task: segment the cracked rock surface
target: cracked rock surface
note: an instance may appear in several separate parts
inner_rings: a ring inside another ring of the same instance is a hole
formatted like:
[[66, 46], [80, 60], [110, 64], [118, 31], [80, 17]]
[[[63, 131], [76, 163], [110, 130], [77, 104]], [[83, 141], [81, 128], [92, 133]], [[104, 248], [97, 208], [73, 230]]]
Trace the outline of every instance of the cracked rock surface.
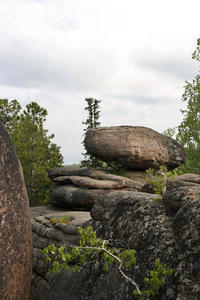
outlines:
[[[160, 258], [161, 263], [174, 270], [173, 275], [168, 277], [165, 284], [161, 287], [157, 299], [169, 300], [200, 299], [200, 202], [200, 186], [193, 185], [176, 188], [165, 193], [163, 203], [156, 201], [157, 195], [133, 191], [115, 191], [104, 196], [96, 203], [91, 211], [86, 223], [82, 222], [82, 226], [92, 225], [97, 232], [97, 236], [106, 239], [112, 238], [127, 242], [129, 247], [135, 249], [137, 262], [127, 274], [139, 284], [141, 290], [148, 289], [143, 277], [149, 277], [149, 271], [153, 269], [155, 259]], [[67, 228], [64, 229], [58, 226], [52, 229], [47, 220], [42, 222], [36, 217], [33, 222], [34, 250], [34, 271], [30, 300], [57, 300], [62, 299], [107, 300], [114, 299], [119, 300], [134, 299], [132, 293], [133, 287], [118, 271], [118, 265], [114, 265], [106, 272], [102, 270], [103, 263], [102, 259], [91, 260], [83, 265], [80, 273], [72, 273], [73, 264], [67, 271], [63, 271], [58, 275], [48, 272], [48, 267], [44, 261], [40, 249], [53, 241], [58, 244], [67, 243], [77, 244], [79, 238], [76, 234], [76, 229], [69, 224], [70, 234]], [[178, 203], [172, 206], [173, 201]]]

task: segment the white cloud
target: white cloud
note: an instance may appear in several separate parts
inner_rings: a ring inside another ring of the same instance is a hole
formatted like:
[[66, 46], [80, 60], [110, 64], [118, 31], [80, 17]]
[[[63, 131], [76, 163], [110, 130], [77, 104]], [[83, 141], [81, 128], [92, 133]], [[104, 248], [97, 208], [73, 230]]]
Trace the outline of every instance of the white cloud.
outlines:
[[180, 110], [183, 106], [181, 99], [185, 80], [191, 80], [198, 72], [198, 63], [191, 60], [191, 55], [196, 46], [196, 41], [199, 37], [199, 14], [200, 4], [198, 0], [185, 1], [133, 0], [116, 1], [112, 0], [72, 0], [8, 0], [0, 2], [0, 98], [17, 99], [23, 106], [35, 100], [48, 111], [47, 127], [50, 133], [55, 133], [55, 142], [59, 144], [66, 161], [76, 161], [81, 159], [83, 126], [81, 123], [86, 117], [84, 98], [89, 97], [94, 97], [102, 100], [102, 125], [142, 125], [161, 131], [169, 127], [179, 125], [181, 118]]

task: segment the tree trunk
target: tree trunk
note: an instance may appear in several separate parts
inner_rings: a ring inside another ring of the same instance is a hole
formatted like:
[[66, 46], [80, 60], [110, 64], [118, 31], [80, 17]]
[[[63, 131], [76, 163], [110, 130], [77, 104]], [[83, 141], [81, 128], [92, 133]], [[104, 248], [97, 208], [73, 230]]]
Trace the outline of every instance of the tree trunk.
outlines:
[[34, 186], [34, 180], [33, 182], [34, 176], [34, 170], [33, 169], [31, 170], [30, 179], [29, 194], [29, 204], [31, 208], [32, 202], [32, 198]]

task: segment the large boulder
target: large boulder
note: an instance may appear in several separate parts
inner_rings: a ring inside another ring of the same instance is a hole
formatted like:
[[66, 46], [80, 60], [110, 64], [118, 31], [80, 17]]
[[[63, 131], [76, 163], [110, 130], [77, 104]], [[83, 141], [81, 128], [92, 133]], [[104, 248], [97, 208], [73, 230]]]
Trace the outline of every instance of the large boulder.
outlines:
[[150, 167], [154, 167], [154, 163], [153, 159], [155, 159], [159, 165], [166, 165], [169, 170], [172, 170], [185, 162], [185, 153], [184, 151], [178, 142], [171, 138], [161, 134], [149, 128], [137, 126], [120, 126], [116, 127], [105, 127], [89, 129], [86, 134], [84, 142], [87, 152], [97, 158], [106, 162], [114, 160], [125, 165], [128, 169], [145, 170]]
[[32, 269], [32, 241], [31, 222], [27, 194], [21, 166], [13, 146], [9, 135], [2, 123], [0, 121], [0, 259], [1, 263], [0, 274], [0, 300], [24, 300], [29, 298]]
[[[89, 223], [97, 232], [97, 236], [106, 239], [113, 239], [126, 243], [128, 247], [135, 249], [137, 262], [130, 271], [124, 272], [138, 283], [141, 290], [150, 289], [144, 279], [149, 276], [149, 271], [153, 269], [155, 260], [160, 258], [161, 263], [174, 270], [173, 275], [168, 277], [159, 291], [158, 299], [166, 300], [183, 299], [199, 300], [200, 286], [199, 278], [200, 268], [200, 224], [199, 220], [200, 212], [200, 193], [196, 186], [178, 188], [179, 192], [170, 195], [170, 201], [162, 203], [157, 200], [157, 195], [131, 191], [116, 191], [102, 196], [90, 212], [92, 219], [80, 226], [86, 227]], [[73, 235], [70, 228], [65, 224], [65, 231], [61, 228], [53, 228], [46, 218], [39, 218], [33, 219], [34, 253], [34, 274], [30, 300], [66, 300], [70, 299], [77, 300], [107, 300], [114, 299], [118, 300], [135, 299], [132, 294], [134, 287], [122, 276], [118, 270], [119, 265], [115, 264], [110, 267], [108, 272], [103, 271], [103, 262], [100, 256], [84, 264], [79, 273], [72, 273], [74, 261], [66, 271], [62, 270], [60, 274], [49, 273], [47, 264], [40, 250], [51, 242], [60, 245], [76, 244], [78, 242], [75, 229]], [[172, 200], [181, 202], [180, 206], [173, 207]]]

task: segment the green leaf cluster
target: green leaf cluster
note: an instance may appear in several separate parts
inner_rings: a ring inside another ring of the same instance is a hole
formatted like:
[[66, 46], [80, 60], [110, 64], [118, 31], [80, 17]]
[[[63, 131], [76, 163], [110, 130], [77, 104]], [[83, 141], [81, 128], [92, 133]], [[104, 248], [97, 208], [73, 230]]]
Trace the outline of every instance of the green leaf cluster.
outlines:
[[60, 218], [51, 218], [50, 221], [52, 225], [54, 225], [58, 223], [63, 223], [68, 224], [70, 221], [71, 223], [72, 217], [68, 215], [66, 215]]
[[164, 285], [167, 277], [172, 275], [174, 271], [173, 269], [167, 269], [166, 264], [163, 265], [160, 261], [159, 257], [158, 259], [155, 260], [154, 265], [154, 269], [150, 271], [150, 277], [145, 279], [149, 287], [149, 290], [141, 291], [141, 293], [140, 295], [136, 289], [133, 291], [133, 295], [140, 299], [141, 300], [145, 300], [146, 298], [145, 296], [149, 297], [152, 296], [158, 296], [160, 287]]
[[156, 194], [160, 196], [158, 199], [160, 202], [166, 189], [167, 180], [175, 180], [177, 175], [175, 172], [168, 171], [166, 166], [159, 166], [158, 162], [153, 158], [153, 163], [154, 161], [155, 168], [150, 168], [146, 170], [147, 176], [148, 174], [147, 181], [155, 193]]
[[[52, 264], [51, 271], [60, 272], [62, 268], [67, 269], [70, 263], [72, 263], [78, 259], [73, 270], [76, 271], [80, 271], [80, 266], [84, 264], [88, 260], [96, 258], [98, 254], [102, 253], [102, 257], [104, 262], [103, 269], [104, 271], [108, 271], [111, 264], [116, 261], [119, 265], [121, 261], [124, 268], [131, 268], [132, 264], [136, 263], [135, 255], [136, 251], [133, 249], [129, 250], [121, 248], [109, 247], [109, 241], [104, 241], [96, 237], [96, 233], [90, 225], [86, 228], [78, 227], [78, 231], [80, 235], [80, 246], [75, 246], [69, 249], [63, 246], [57, 247], [54, 245], [50, 245], [41, 251], [46, 257], [46, 261], [52, 261]], [[54, 254], [54, 259], [52, 260], [51, 255]]]

